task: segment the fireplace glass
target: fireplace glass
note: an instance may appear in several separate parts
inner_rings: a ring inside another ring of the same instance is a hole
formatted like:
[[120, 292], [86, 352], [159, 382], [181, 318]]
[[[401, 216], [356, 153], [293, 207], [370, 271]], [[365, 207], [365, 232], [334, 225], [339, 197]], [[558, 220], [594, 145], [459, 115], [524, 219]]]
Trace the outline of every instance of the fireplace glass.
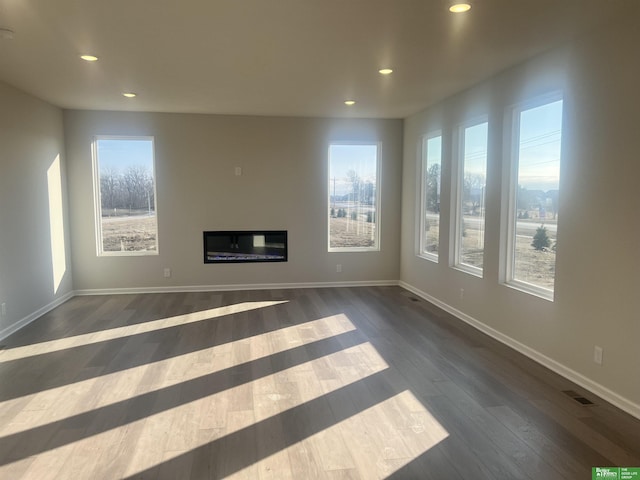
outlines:
[[287, 231], [273, 231], [203, 231], [204, 243], [204, 263], [236, 263], [259, 262], [287, 262]]

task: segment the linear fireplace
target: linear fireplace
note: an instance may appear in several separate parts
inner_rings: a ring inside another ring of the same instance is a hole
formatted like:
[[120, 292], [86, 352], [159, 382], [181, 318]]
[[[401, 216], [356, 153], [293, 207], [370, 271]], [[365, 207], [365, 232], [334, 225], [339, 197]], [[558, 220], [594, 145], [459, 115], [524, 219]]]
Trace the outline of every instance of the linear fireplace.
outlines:
[[204, 263], [237, 263], [260, 262], [286, 262], [288, 258], [287, 231], [270, 231], [263, 230], [259, 231], [203, 231], [204, 257]]

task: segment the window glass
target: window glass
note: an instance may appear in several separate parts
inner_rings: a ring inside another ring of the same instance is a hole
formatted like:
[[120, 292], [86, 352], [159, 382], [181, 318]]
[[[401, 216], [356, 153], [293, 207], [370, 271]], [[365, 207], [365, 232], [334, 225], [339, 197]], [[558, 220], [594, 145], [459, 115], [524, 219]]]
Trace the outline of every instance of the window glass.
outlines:
[[97, 249], [99, 255], [135, 255], [158, 254], [154, 161], [154, 152], [153, 137], [96, 137], [94, 144], [94, 177], [96, 197], [96, 211]]
[[328, 209], [329, 231], [329, 250], [377, 250], [379, 246], [379, 228], [378, 144], [331, 144], [329, 148], [329, 201]]
[[558, 212], [563, 100], [557, 100], [531, 108], [517, 110], [514, 120], [516, 123], [517, 147], [514, 152], [512, 191], [513, 203], [512, 207], [511, 252], [512, 262], [510, 280], [527, 284], [553, 291], [554, 286]]
[[461, 165], [458, 171], [458, 202], [457, 206], [458, 224], [456, 256], [456, 265], [464, 267], [472, 272], [482, 274], [484, 257], [485, 213], [485, 204], [487, 160], [488, 122], [484, 122], [465, 127], [462, 131], [460, 159]]
[[426, 257], [437, 261], [438, 257], [439, 243], [440, 215], [441, 171], [442, 138], [439, 134], [438, 136], [424, 137], [422, 140], [422, 148], [421, 152], [422, 160], [422, 195], [420, 236], [420, 254]]

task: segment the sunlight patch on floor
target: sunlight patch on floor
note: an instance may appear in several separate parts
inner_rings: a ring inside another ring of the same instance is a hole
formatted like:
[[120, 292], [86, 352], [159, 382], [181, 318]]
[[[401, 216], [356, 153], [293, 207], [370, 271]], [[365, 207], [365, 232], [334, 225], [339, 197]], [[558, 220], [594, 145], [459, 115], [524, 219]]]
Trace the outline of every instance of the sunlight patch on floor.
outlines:
[[[97, 366], [94, 377], [0, 403], [5, 412], [19, 406], [19, 412], [0, 428], [1, 441], [17, 441], [21, 434], [40, 428], [51, 449], [27, 446], [22, 459], [19, 454], [0, 468], [0, 476], [13, 471], [27, 478], [90, 478], [108, 473], [118, 478], [165, 475], [174, 471], [190, 476], [180, 468], [203, 468], [225, 478], [297, 478], [311, 466], [318, 469], [320, 478], [346, 477], [385, 478], [442, 441], [449, 434], [395, 374], [371, 342], [367, 342], [344, 313], [287, 326], [153, 362], [149, 361], [158, 350], [158, 343], [132, 342], [124, 346], [117, 356], [129, 357], [136, 366], [102, 376]], [[282, 303], [278, 302], [249, 302], [70, 338], [90, 343], [187, 324]], [[266, 309], [262, 318], [266, 327], [277, 320], [277, 311]], [[55, 350], [64, 345], [64, 339], [43, 343]], [[190, 336], [175, 337], [189, 348]], [[215, 464], [200, 465], [194, 456]], [[13, 350], [26, 353], [31, 346]], [[90, 366], [85, 374], [92, 375]]]
[[[134, 476], [157, 465], [149, 462], [148, 449], [144, 444], [158, 440], [157, 429], [173, 432], [163, 445], [165, 451], [173, 451], [176, 455], [157, 456], [157, 463], [171, 461], [188, 451], [204, 447], [213, 440], [220, 440], [274, 419], [281, 414], [285, 414], [306, 403], [312, 402], [389, 368], [387, 364], [370, 343], [366, 342], [284, 370], [211, 396], [188, 403], [141, 421], [147, 422], [144, 437], [139, 440], [142, 444], [134, 450], [127, 476]], [[345, 374], [338, 374], [334, 382], [322, 382], [317, 379], [323, 376], [334, 376], [330, 373], [345, 370]], [[318, 432], [318, 438], [325, 439], [341, 424], [335, 424], [328, 433]], [[288, 448], [299, 448], [294, 445], [262, 460], [268, 464], [271, 457], [287, 453]], [[276, 468], [273, 472], [276, 478], [283, 478]], [[136, 451], [146, 452], [140, 459], [136, 455]], [[312, 439], [304, 441], [314, 444], [317, 440]], [[345, 366], [345, 358], [350, 362], [350, 366]], [[364, 411], [365, 418], [370, 414]], [[271, 441], [267, 438], [261, 441]]]
[[[36, 474], [38, 479], [55, 478], [59, 471], [53, 467], [64, 467], [65, 475], [70, 469], [82, 479], [90, 476], [88, 468], [105, 473], [110, 462], [126, 457], [130, 458], [130, 468], [124, 475], [132, 475], [153, 467], [162, 461], [171, 460], [164, 452], [168, 451], [177, 452], [196, 449], [210, 442], [212, 438], [224, 437], [252, 427], [258, 422], [315, 399], [388, 368], [371, 344], [363, 343], [234, 387], [191, 401], [186, 400], [180, 405], [87, 437], [39, 454], [27, 470], [27, 476]], [[349, 375], [350, 380], [337, 382], [323, 386], [315, 380], [317, 371], [329, 368], [340, 369], [346, 356], [352, 359], [359, 375]], [[77, 433], [72, 430], [67, 432], [61, 430], [60, 435], [68, 434], [71, 439]], [[93, 454], [89, 467], [78, 459], [87, 460]], [[74, 414], [81, 410], [71, 405]], [[32, 420], [29, 424], [32, 429], [36, 425]], [[105, 449], [105, 444], [114, 447]]]
[[288, 465], [291, 458], [313, 457], [326, 477], [333, 478], [330, 473], [335, 473], [338, 478], [351, 478], [350, 472], [355, 478], [384, 479], [423, 454], [449, 436], [445, 429], [413, 395], [410, 391], [406, 390], [359, 413], [251, 465], [225, 478], [233, 479], [248, 478], [263, 478], [265, 472], [272, 472], [275, 478], [297, 478]]
[[247, 302], [205, 310], [146, 322], [119, 327], [42, 342], [14, 348], [9, 347], [0, 352], [0, 361], [3, 362], [62, 350], [80, 346], [93, 344], [110, 340], [123, 338], [128, 336], [147, 333], [197, 322], [210, 320], [221, 317], [282, 304], [289, 301], [261, 301], [259, 302]]
[[[199, 379], [207, 376], [298, 347], [353, 331], [354, 327], [345, 315], [338, 314], [227, 343], [154, 362], [144, 362], [138, 366], [45, 390], [29, 395], [32, 397], [17, 415], [0, 427], [0, 435], [8, 435], [38, 427], [76, 415], [84, 413], [138, 396]], [[303, 371], [310, 368], [306, 363], [274, 374], [280, 378], [299, 375]], [[368, 349], [363, 349], [351, 355], [360, 355], [365, 361], [374, 361], [377, 354]], [[0, 408], [9, 409], [16, 405], [24, 403], [25, 396], [0, 403]], [[141, 348], [137, 353], [151, 357], [156, 346], [150, 346], [147, 354]], [[264, 378], [253, 381], [259, 387], [263, 384]], [[142, 381], [145, 376], [155, 380]]]

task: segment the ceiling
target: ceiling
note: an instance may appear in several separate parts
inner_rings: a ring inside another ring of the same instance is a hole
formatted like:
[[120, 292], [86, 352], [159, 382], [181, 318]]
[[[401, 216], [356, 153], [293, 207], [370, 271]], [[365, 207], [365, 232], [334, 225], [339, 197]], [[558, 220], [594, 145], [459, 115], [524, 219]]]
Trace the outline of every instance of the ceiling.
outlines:
[[[637, 0], [472, 0], [472, 9], [464, 14], [451, 14], [445, 0], [0, 0], [0, 26], [14, 30], [14, 39], [0, 38], [0, 80], [60, 107], [78, 109], [297, 116], [403, 118], [500, 71], [559, 44], [584, 31], [625, 12]], [[78, 59], [85, 52], [100, 57], [92, 64]], [[384, 67], [394, 68], [392, 75], [382, 76], [377, 71]], [[139, 95], [131, 100], [120, 95], [129, 90]], [[343, 102], [352, 98], [358, 103], [348, 108]]]

